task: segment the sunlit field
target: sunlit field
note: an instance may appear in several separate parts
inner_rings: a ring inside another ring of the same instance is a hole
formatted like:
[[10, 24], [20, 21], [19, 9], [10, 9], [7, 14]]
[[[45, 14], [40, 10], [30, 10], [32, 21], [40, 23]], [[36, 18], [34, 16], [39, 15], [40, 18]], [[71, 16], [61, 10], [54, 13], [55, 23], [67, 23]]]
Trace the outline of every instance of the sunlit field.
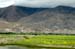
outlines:
[[61, 49], [59, 48], [64, 49], [74, 49], [75, 47], [75, 36], [73, 35], [19, 35], [5, 34], [1, 34], [0, 37], [0, 44], [1, 46], [8, 45], [13, 45], [22, 46], [29, 47], [33, 48], [31, 47], [36, 48], [54, 48], [52, 49], [56, 48], [59, 49], [57, 48]]

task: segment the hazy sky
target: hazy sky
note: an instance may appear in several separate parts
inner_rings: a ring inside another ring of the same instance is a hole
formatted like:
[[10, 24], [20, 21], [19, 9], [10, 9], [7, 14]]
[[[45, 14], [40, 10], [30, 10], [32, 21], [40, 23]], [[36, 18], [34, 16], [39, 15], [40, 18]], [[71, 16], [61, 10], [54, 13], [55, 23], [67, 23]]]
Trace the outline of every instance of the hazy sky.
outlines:
[[16, 5], [29, 7], [47, 7], [45, 8], [55, 7], [60, 5], [69, 6], [75, 7], [75, 0], [0, 0], [0, 8], [7, 7], [11, 5]]

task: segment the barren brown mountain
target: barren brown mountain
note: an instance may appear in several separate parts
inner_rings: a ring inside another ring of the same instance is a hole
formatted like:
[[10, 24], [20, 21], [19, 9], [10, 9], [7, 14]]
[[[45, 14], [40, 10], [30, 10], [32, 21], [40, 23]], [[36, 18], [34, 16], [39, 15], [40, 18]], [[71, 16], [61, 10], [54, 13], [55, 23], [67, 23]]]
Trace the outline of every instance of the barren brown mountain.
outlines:
[[[1, 12], [0, 13], [0, 17], [3, 19], [8, 21], [8, 22], [13, 24], [13, 23], [15, 24], [13, 25], [12, 25], [10, 29], [13, 31], [15, 30], [17, 33], [17, 31], [22, 32], [40, 32], [53, 33], [51, 32], [56, 33], [74, 33], [75, 27], [75, 8], [63, 6], [59, 6], [54, 8], [30, 8], [26, 7], [28, 8], [24, 7], [20, 7], [13, 6], [6, 8]], [[2, 12], [3, 15], [1, 15]], [[13, 22], [17, 22], [15, 23]]]

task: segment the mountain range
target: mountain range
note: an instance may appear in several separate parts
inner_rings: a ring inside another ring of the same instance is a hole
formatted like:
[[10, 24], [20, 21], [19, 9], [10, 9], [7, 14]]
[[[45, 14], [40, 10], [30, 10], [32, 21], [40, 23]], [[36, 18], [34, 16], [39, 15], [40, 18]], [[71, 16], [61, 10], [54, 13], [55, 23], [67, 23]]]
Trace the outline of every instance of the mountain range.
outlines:
[[75, 34], [74, 31], [75, 33], [74, 29], [75, 31], [75, 8], [66, 6], [58, 6], [54, 8], [33, 8], [27, 7], [15, 6], [11, 6], [6, 8], [1, 8], [0, 11], [0, 31], [16, 32], [38, 32], [53, 33], [68, 33]]

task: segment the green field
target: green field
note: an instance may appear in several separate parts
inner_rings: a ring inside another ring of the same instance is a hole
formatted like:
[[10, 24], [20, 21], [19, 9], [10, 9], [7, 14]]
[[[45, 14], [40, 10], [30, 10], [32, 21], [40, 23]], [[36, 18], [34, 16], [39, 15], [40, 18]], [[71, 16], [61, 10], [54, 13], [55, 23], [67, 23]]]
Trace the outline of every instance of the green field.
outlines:
[[23, 46], [37, 48], [35, 47], [42, 48], [50, 48], [55, 49], [53, 48], [62, 49], [75, 49], [75, 36], [73, 35], [13, 35], [9, 34], [11, 35], [0, 35], [0, 43], [1, 47], [3, 45], [14, 45]]

